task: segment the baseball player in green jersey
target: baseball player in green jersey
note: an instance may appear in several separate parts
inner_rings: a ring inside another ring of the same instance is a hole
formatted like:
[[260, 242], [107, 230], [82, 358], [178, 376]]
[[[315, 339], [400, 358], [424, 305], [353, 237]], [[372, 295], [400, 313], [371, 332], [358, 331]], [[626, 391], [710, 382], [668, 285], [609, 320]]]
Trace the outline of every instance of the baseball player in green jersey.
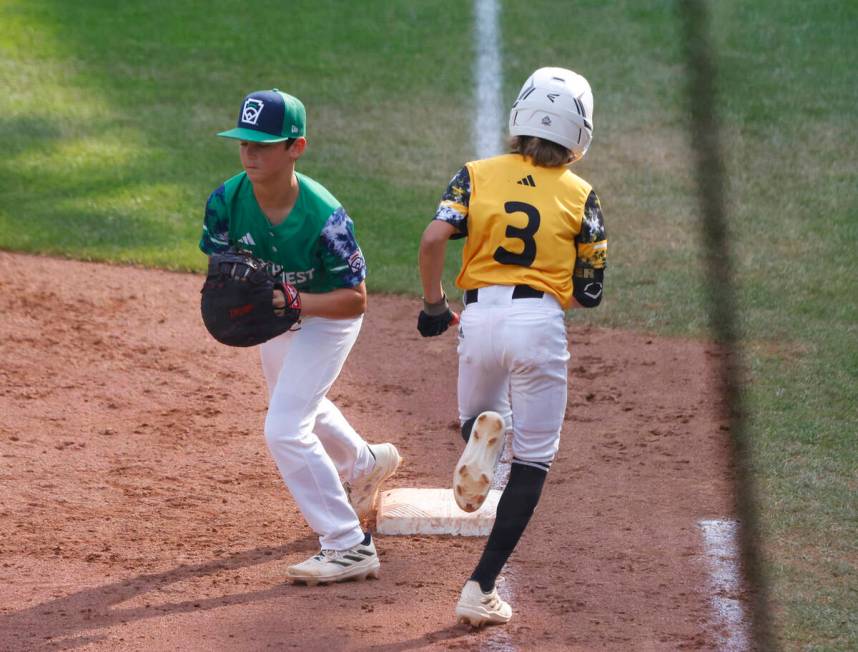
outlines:
[[235, 247], [269, 263], [271, 272], [300, 294], [301, 320], [297, 327], [260, 345], [262, 367], [268, 388], [269, 404], [264, 427], [265, 439], [282, 477], [309, 526], [319, 535], [321, 551], [306, 561], [289, 567], [286, 575], [291, 581], [313, 584], [378, 576], [379, 560], [371, 535], [362, 529], [360, 520], [372, 512], [381, 483], [394, 473], [401, 459], [393, 444], [367, 444], [326, 395], [339, 374], [359, 332], [366, 304], [366, 262], [355, 238], [353, 223], [340, 203], [322, 185], [294, 169], [307, 144], [305, 107], [297, 98], [275, 89], [250, 93], [243, 100], [236, 127], [217, 135], [240, 141], [239, 150], [244, 171], [221, 184], [208, 198], [200, 247], [209, 256]]
[[[474, 626], [505, 623], [512, 617], [511, 606], [498, 595], [495, 582], [531, 518], [558, 446], [567, 400], [567, 342], [563, 310], [573, 307], [593, 308], [601, 302], [607, 243], [600, 203], [590, 184], [571, 172], [567, 165], [582, 158], [590, 145], [593, 129], [593, 95], [584, 77], [563, 68], [540, 68], [526, 81], [510, 112], [511, 153], [468, 163], [453, 177], [420, 243], [419, 263], [425, 302], [417, 324], [422, 336], [437, 336], [458, 322], [458, 404], [463, 437], [468, 441], [453, 474], [455, 501], [466, 511], [477, 510], [487, 495], [507, 428], [512, 430], [512, 460], [509, 477], [498, 504], [495, 523], [477, 566], [464, 586], [455, 610], [457, 620]], [[464, 290], [465, 307], [459, 319], [449, 308], [441, 282], [446, 242], [454, 237], [467, 237], [457, 285]]]

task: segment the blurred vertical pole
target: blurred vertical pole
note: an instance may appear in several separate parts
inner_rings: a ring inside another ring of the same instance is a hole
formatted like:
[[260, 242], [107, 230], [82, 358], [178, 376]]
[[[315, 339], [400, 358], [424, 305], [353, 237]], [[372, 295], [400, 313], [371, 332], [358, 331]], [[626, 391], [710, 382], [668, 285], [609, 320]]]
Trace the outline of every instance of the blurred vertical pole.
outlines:
[[716, 81], [717, 71], [710, 42], [708, 5], [705, 0], [678, 0], [677, 7], [681, 24], [687, 79], [687, 99], [690, 116], [691, 144], [694, 152], [706, 261], [706, 280], [709, 302], [710, 326], [721, 350], [719, 374], [720, 392], [728, 412], [732, 460], [736, 475], [736, 512], [740, 522], [739, 540], [743, 577], [751, 595], [751, 634], [756, 650], [772, 650], [776, 644], [771, 636], [765, 576], [758, 548], [759, 535], [755, 496], [742, 391], [742, 363], [736, 313], [734, 268], [731, 256], [725, 200], [726, 185], [720, 138]]

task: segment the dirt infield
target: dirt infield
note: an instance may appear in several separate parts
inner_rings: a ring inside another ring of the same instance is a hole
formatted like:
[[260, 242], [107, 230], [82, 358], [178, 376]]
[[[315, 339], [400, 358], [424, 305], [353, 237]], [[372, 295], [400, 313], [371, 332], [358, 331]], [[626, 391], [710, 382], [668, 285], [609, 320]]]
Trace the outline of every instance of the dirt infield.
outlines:
[[[483, 539], [447, 537], [377, 537], [382, 566], [380, 580], [312, 588], [284, 584], [284, 567], [315, 552], [318, 541], [301, 519], [267, 452], [261, 432], [266, 406], [257, 350], [221, 347], [205, 333], [198, 315], [199, 276], [0, 253], [0, 488], [0, 649], [191, 650], [660, 650], [717, 648], [725, 633], [711, 606], [712, 588], [701, 546], [699, 520], [728, 518], [733, 508], [725, 432], [709, 381], [715, 349], [702, 343], [570, 325], [570, 398], [560, 451], [534, 519], [507, 568], [501, 588], [515, 610], [509, 626], [474, 632], [454, 622], [454, 602], [482, 547]], [[416, 300], [373, 294], [359, 341], [330, 395], [367, 440], [395, 442], [405, 460], [390, 486], [446, 486], [461, 449], [455, 410], [455, 336], [423, 340], [415, 330]]]

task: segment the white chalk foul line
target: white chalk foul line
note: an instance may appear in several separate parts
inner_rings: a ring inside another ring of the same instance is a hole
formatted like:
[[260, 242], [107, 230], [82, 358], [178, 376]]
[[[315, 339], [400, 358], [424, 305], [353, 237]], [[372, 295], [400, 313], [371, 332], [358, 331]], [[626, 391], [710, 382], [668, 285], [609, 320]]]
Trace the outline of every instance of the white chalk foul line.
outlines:
[[473, 131], [473, 138], [477, 159], [501, 154], [503, 150], [502, 135], [503, 131], [502, 108], [503, 103], [501, 84], [502, 80], [500, 48], [499, 6], [497, 0], [474, 0], [474, 40], [476, 51], [473, 67], [473, 77], [475, 84]]
[[711, 595], [710, 600], [716, 620], [722, 625], [718, 649], [727, 652], [738, 652], [750, 649], [750, 641], [747, 621], [741, 600], [741, 574], [739, 568], [739, 555], [737, 543], [738, 523], [732, 520], [704, 520], [697, 523], [703, 533], [704, 553], [710, 573]]
[[[473, 128], [473, 141], [477, 158], [483, 158], [503, 153], [503, 131], [500, 46], [499, 7], [497, 0], [474, 0], [474, 26], [476, 54], [473, 65], [473, 77], [475, 85]], [[484, 643], [483, 649], [495, 652], [514, 652], [518, 649], [506, 627], [496, 628]], [[504, 572], [505, 580], [499, 583], [498, 591], [502, 598], [510, 602], [515, 610], [514, 570], [508, 565]], [[509, 475], [509, 460], [503, 460], [497, 470], [493, 486], [503, 490]]]

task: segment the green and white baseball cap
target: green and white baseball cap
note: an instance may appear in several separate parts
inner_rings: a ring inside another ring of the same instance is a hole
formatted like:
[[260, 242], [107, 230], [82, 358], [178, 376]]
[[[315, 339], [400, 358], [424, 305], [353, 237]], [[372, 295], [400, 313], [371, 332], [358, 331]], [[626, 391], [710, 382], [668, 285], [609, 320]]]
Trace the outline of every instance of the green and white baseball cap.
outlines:
[[276, 89], [252, 92], [244, 98], [236, 127], [216, 134], [221, 137], [263, 143], [273, 143], [306, 136], [306, 109], [300, 100]]

